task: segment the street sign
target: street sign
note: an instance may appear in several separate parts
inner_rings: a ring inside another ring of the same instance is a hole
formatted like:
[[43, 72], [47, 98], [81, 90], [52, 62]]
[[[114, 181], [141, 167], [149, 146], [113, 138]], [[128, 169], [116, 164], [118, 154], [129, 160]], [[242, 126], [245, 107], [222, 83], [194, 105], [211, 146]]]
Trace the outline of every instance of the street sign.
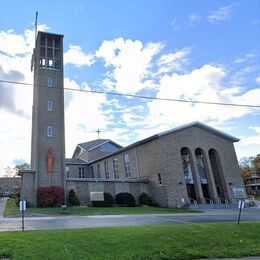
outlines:
[[19, 205], [20, 211], [26, 211], [26, 201], [20, 201]]
[[245, 201], [239, 200], [238, 205], [239, 210], [240, 208], [243, 209], [244, 207]]

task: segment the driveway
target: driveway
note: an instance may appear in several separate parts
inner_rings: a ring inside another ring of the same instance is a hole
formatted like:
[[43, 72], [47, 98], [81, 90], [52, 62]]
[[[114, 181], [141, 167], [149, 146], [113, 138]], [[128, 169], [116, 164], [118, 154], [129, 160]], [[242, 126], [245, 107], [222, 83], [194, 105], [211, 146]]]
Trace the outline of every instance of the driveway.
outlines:
[[[222, 222], [232, 222], [236, 223], [238, 218], [238, 209], [208, 209], [201, 213], [170, 214], [155, 214], [133, 215], [108, 215], [86, 216], [69, 216], [47, 217], [35, 217], [25, 218], [25, 230], [38, 230], [72, 228], [103, 227], [126, 226], [134, 226], [158, 224], [186, 224], [199, 223]], [[6, 218], [0, 217], [0, 231], [12, 231], [21, 230], [22, 223], [20, 218]], [[241, 216], [241, 222], [246, 221], [260, 221], [260, 210], [259, 206], [254, 208], [249, 208], [243, 209]]]
[[2, 197], [4, 198], [0, 198], [0, 218], [3, 218], [3, 212], [5, 208], [6, 204], [6, 203], [8, 199], [7, 197]]

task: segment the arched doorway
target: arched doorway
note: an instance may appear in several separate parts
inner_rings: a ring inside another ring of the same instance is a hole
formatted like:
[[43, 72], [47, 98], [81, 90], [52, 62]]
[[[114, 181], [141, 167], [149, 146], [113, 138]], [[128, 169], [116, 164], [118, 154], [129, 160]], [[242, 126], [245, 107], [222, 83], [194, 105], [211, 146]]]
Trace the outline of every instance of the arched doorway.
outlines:
[[217, 192], [217, 195], [220, 201], [220, 202], [224, 203], [226, 199], [228, 199], [227, 189], [225, 184], [224, 177], [222, 169], [218, 152], [214, 149], [210, 149], [209, 152], [208, 152], [212, 170]]
[[208, 183], [206, 171], [205, 153], [204, 152], [201, 148], [197, 148], [195, 151], [196, 160], [196, 164], [198, 171], [200, 179], [200, 182], [202, 190], [203, 196], [208, 204], [209, 202], [210, 196], [208, 187]]
[[197, 197], [196, 196], [194, 183], [193, 174], [193, 170], [191, 153], [189, 149], [185, 147], [181, 149], [181, 156], [183, 167], [184, 177], [185, 175], [185, 180], [188, 196], [191, 200], [191, 204], [192, 203], [195, 201], [197, 201]]

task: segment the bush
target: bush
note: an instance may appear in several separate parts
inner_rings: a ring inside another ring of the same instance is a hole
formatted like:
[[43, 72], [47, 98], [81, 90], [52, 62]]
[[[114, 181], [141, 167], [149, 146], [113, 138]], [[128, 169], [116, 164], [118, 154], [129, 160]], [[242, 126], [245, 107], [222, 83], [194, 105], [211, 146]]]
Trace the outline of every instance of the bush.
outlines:
[[139, 197], [139, 204], [144, 205], [152, 206], [157, 207], [160, 205], [154, 201], [149, 195], [143, 192]]
[[60, 186], [52, 186], [48, 187], [42, 187], [38, 189], [37, 196], [38, 206], [41, 207], [51, 207], [62, 206], [60, 205], [64, 204], [64, 189]]
[[67, 205], [70, 206], [80, 206], [80, 201], [78, 197], [76, 195], [74, 190], [72, 188], [69, 192], [67, 200]]
[[118, 193], [115, 198], [116, 203], [120, 206], [123, 206], [132, 207], [136, 206], [135, 199], [133, 195], [129, 193]]
[[114, 203], [114, 197], [109, 193], [104, 193], [104, 201], [92, 201], [92, 205], [95, 207], [112, 207]]

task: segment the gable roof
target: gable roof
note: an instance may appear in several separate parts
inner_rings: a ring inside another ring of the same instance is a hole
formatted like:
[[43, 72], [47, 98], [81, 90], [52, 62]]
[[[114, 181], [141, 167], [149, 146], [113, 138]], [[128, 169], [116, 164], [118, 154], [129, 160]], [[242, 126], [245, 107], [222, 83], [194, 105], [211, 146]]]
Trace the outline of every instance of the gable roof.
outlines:
[[219, 130], [202, 123], [197, 121], [190, 123], [171, 129], [163, 132], [162, 132], [158, 134], [158, 137], [166, 135], [172, 133], [180, 131], [188, 128], [194, 126], [198, 127], [205, 130], [213, 133], [217, 135], [233, 142], [237, 142], [241, 139], [239, 139], [235, 137], [225, 133]]
[[96, 147], [110, 140], [108, 139], [98, 139], [94, 140], [78, 144], [78, 146], [82, 148], [87, 151], [92, 148], [95, 147]]
[[227, 134], [221, 131], [202, 123], [197, 121], [177, 127], [151, 136], [144, 139], [136, 142], [109, 154], [102, 157], [94, 160], [89, 163], [92, 163], [98, 161], [117, 154], [124, 151], [137, 146], [148, 142], [169, 134], [184, 130], [191, 127], [195, 126], [205, 130], [213, 133], [232, 142], [237, 142], [241, 139], [239, 139], [233, 136]]

